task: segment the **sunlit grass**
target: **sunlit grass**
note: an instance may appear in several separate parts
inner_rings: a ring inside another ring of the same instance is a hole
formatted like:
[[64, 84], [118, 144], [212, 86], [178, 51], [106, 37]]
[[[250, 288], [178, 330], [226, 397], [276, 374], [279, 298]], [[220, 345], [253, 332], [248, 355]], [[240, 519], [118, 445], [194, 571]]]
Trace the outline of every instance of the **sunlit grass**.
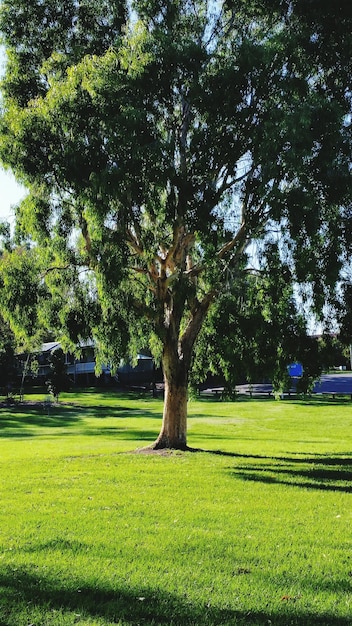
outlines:
[[189, 407], [189, 444], [208, 452], [143, 455], [133, 451], [153, 441], [160, 427], [162, 407], [161, 400], [102, 392], [62, 396], [62, 405], [18, 407], [0, 412], [1, 513], [0, 536], [0, 624], [8, 626], [66, 626], [78, 623], [91, 626], [152, 624], [195, 625], [350, 625], [352, 621], [352, 481], [352, 408], [351, 404], [260, 401], [217, 402], [193, 401]]

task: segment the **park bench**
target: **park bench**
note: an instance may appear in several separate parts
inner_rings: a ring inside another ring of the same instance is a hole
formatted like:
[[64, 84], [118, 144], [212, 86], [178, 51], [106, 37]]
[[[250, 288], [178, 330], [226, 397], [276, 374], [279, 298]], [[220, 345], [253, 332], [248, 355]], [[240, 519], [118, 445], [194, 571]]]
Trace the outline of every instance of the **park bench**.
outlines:
[[219, 387], [217, 388], [211, 389], [211, 392], [216, 398], [223, 399], [224, 395], [224, 389], [223, 387]]
[[352, 392], [336, 391], [325, 391], [321, 392], [322, 396], [326, 396], [329, 397], [334, 400], [338, 398], [339, 397], [349, 397], [351, 401], [352, 399]]

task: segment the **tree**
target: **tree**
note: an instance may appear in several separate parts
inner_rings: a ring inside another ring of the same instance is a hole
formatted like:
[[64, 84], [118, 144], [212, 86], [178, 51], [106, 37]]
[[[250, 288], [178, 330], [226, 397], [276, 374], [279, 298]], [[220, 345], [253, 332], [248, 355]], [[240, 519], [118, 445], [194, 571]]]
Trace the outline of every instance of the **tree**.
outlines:
[[231, 283], [231, 290], [217, 299], [200, 333], [195, 351], [190, 380], [195, 388], [205, 380], [209, 374], [221, 376], [225, 383], [225, 391], [230, 397], [235, 394], [236, 385], [245, 382], [271, 381], [276, 394], [281, 395], [283, 391], [289, 389], [292, 383], [288, 371], [289, 364], [298, 361], [303, 367], [303, 375], [296, 383], [297, 391], [305, 393], [312, 391], [314, 384], [323, 372], [336, 365], [345, 363], [344, 348], [345, 341], [343, 320], [348, 316], [351, 321], [351, 312], [346, 310], [348, 303], [347, 292], [339, 303], [344, 305], [343, 313], [337, 309], [334, 313], [334, 320], [341, 316], [340, 323], [341, 331], [339, 336], [323, 330], [321, 334], [316, 336], [308, 334], [306, 318], [300, 310], [300, 304], [295, 296], [289, 267], [281, 262], [277, 244], [269, 243], [261, 248], [261, 270], [253, 273], [243, 272], [239, 278]]
[[33, 255], [27, 254], [22, 246], [16, 247], [12, 237], [10, 225], [6, 222], [0, 222], [0, 288], [1, 292], [0, 307], [0, 379], [1, 385], [9, 396], [12, 387], [18, 374], [15, 353], [18, 349], [23, 347], [24, 336], [30, 341], [35, 333], [33, 322], [36, 317], [38, 299], [40, 292], [37, 281], [33, 281], [35, 264]]
[[0, 386], [5, 394], [8, 396], [15, 377], [15, 341], [14, 336], [9, 326], [0, 315]]
[[326, 333], [319, 336], [311, 336], [301, 337], [298, 346], [299, 359], [303, 365], [303, 374], [301, 378], [297, 380], [297, 391], [304, 394], [312, 392], [314, 385], [324, 371], [325, 372], [344, 361], [343, 352], [343, 346], [338, 338], [331, 334]]
[[294, 296], [289, 267], [282, 264], [277, 245], [269, 244], [262, 249], [261, 262], [261, 270], [254, 273], [244, 272], [235, 280], [231, 281], [231, 291], [220, 296], [214, 304], [202, 329], [195, 350], [194, 361], [192, 365], [191, 380], [195, 386], [206, 378], [208, 373], [220, 376], [224, 379], [226, 393], [234, 396], [236, 385], [245, 382], [260, 382], [266, 380], [272, 381], [274, 390], [278, 393], [288, 386], [289, 382], [287, 367], [291, 362], [302, 359], [301, 345], [307, 337], [306, 321], [300, 312]]
[[77, 286], [86, 282], [85, 295], [98, 302], [91, 328], [102, 357], [115, 363], [118, 356], [148, 342], [155, 357], [161, 358], [165, 381], [163, 424], [155, 447], [186, 448], [188, 378], [194, 346], [211, 305], [243, 271], [250, 243], [259, 240], [277, 242], [281, 260], [289, 267], [291, 280], [311, 285], [316, 310], [320, 310], [333, 292], [349, 243], [351, 184], [350, 180], [351, 48], [352, 16], [347, 4], [297, 0], [230, 0], [217, 3], [200, 0], [135, 0], [132, 5], [101, 0], [91, 2], [2, 0], [0, 24], [9, 59], [3, 85], [3, 108], [0, 131], [0, 158], [31, 191], [17, 211], [18, 228], [32, 234], [46, 263], [44, 279], [49, 288], [71, 272]]
[[68, 389], [68, 382], [67, 369], [65, 361], [65, 355], [61, 347], [57, 347], [51, 351], [49, 359], [50, 372], [46, 384], [50, 393], [52, 394], [56, 402], [58, 402], [60, 392]]

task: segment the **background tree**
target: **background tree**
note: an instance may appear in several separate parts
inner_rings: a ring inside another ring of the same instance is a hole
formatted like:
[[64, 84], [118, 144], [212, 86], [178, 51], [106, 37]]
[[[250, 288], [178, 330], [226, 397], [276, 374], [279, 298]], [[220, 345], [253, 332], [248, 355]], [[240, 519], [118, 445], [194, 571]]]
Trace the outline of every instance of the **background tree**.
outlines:
[[53, 396], [56, 402], [58, 402], [61, 391], [67, 390], [69, 386], [69, 381], [67, 373], [67, 367], [65, 361], [65, 355], [61, 347], [57, 347], [51, 351], [49, 358], [50, 373], [46, 382], [48, 390]]
[[[336, 365], [346, 364], [343, 341], [334, 334], [323, 331], [320, 336], [308, 335], [308, 321], [302, 312], [299, 300], [295, 294], [289, 267], [281, 261], [277, 245], [270, 243], [261, 248], [261, 270], [251, 271], [246, 264], [247, 271], [236, 278], [232, 277], [231, 286], [214, 304], [202, 329], [195, 349], [190, 380], [195, 389], [211, 375], [217, 376], [229, 396], [235, 396], [236, 385], [246, 382], [272, 382], [274, 392], [279, 394], [293, 386], [288, 373], [288, 364], [299, 361], [303, 367], [303, 376], [295, 382], [298, 391], [306, 393], [312, 390], [314, 384], [323, 372]], [[347, 298], [342, 298], [346, 308]]]
[[16, 340], [19, 347], [26, 348], [29, 344], [38, 342], [37, 334], [42, 335], [38, 318], [38, 304], [44, 292], [39, 283], [39, 278], [36, 251], [22, 246], [18, 246], [9, 251], [5, 251], [1, 257], [0, 267], [1, 311], [5, 319], [10, 325], [16, 336]]
[[297, 347], [300, 361], [304, 366], [303, 376], [297, 382], [297, 391], [306, 394], [312, 391], [315, 383], [323, 372], [327, 372], [334, 367], [346, 364], [346, 359], [344, 355], [344, 347], [339, 338], [330, 333], [324, 333], [320, 336], [310, 336], [300, 337]]
[[[187, 386], [194, 345], [211, 304], [228, 288], [228, 271], [237, 277], [245, 269], [244, 256], [250, 243], [258, 239], [279, 243], [280, 260], [288, 266], [293, 280], [311, 284], [316, 311], [331, 297], [349, 245], [350, 208], [351, 10], [343, 1], [329, 5], [316, 1], [238, 0], [215, 3], [197, 0], [170, 2], [134, 0], [131, 12], [122, 3], [97, 1], [91, 3], [2, 1], [1, 26], [9, 60], [3, 86], [4, 101], [0, 133], [0, 158], [31, 191], [17, 212], [18, 225], [36, 240], [47, 267], [44, 279], [49, 288], [64, 275], [74, 275], [76, 285], [87, 283], [85, 295], [95, 294], [98, 306], [91, 332], [103, 357], [115, 363], [122, 350], [132, 351], [147, 340], [154, 355], [162, 360], [165, 382], [163, 425], [155, 447], [186, 448]], [[83, 19], [90, 6], [89, 24]]]
[[248, 269], [236, 278], [231, 276], [231, 284], [228, 292], [219, 297], [211, 309], [207, 322], [203, 325], [195, 351], [190, 380], [196, 385], [206, 379], [207, 374], [217, 375], [224, 380], [226, 392], [230, 396], [235, 394], [236, 385], [246, 382], [272, 382], [274, 391], [280, 392], [289, 386], [288, 365], [296, 360], [301, 360], [303, 355], [300, 347], [307, 336], [306, 321], [303, 315], [299, 312], [297, 302], [294, 297], [292, 281], [289, 268], [281, 263], [277, 245], [269, 244], [261, 252], [261, 269], [251, 273]]
[[15, 338], [9, 326], [0, 315], [0, 387], [3, 394], [9, 396], [13, 388], [15, 381]]

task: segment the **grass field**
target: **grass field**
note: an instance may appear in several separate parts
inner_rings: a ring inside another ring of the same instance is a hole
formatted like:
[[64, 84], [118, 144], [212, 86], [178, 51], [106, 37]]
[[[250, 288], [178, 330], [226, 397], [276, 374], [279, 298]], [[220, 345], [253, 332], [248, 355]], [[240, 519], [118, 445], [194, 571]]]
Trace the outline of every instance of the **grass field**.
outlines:
[[151, 442], [159, 432], [162, 407], [160, 400], [88, 392], [63, 396], [61, 406], [29, 405], [0, 410], [0, 461], [1, 465], [0, 502], [0, 626], [66, 626], [76, 624], [93, 626], [182, 625], [301, 625], [352, 626], [352, 403], [285, 401], [192, 401], [189, 406], [189, 445], [206, 450], [197, 453], [137, 454], [133, 451]]

